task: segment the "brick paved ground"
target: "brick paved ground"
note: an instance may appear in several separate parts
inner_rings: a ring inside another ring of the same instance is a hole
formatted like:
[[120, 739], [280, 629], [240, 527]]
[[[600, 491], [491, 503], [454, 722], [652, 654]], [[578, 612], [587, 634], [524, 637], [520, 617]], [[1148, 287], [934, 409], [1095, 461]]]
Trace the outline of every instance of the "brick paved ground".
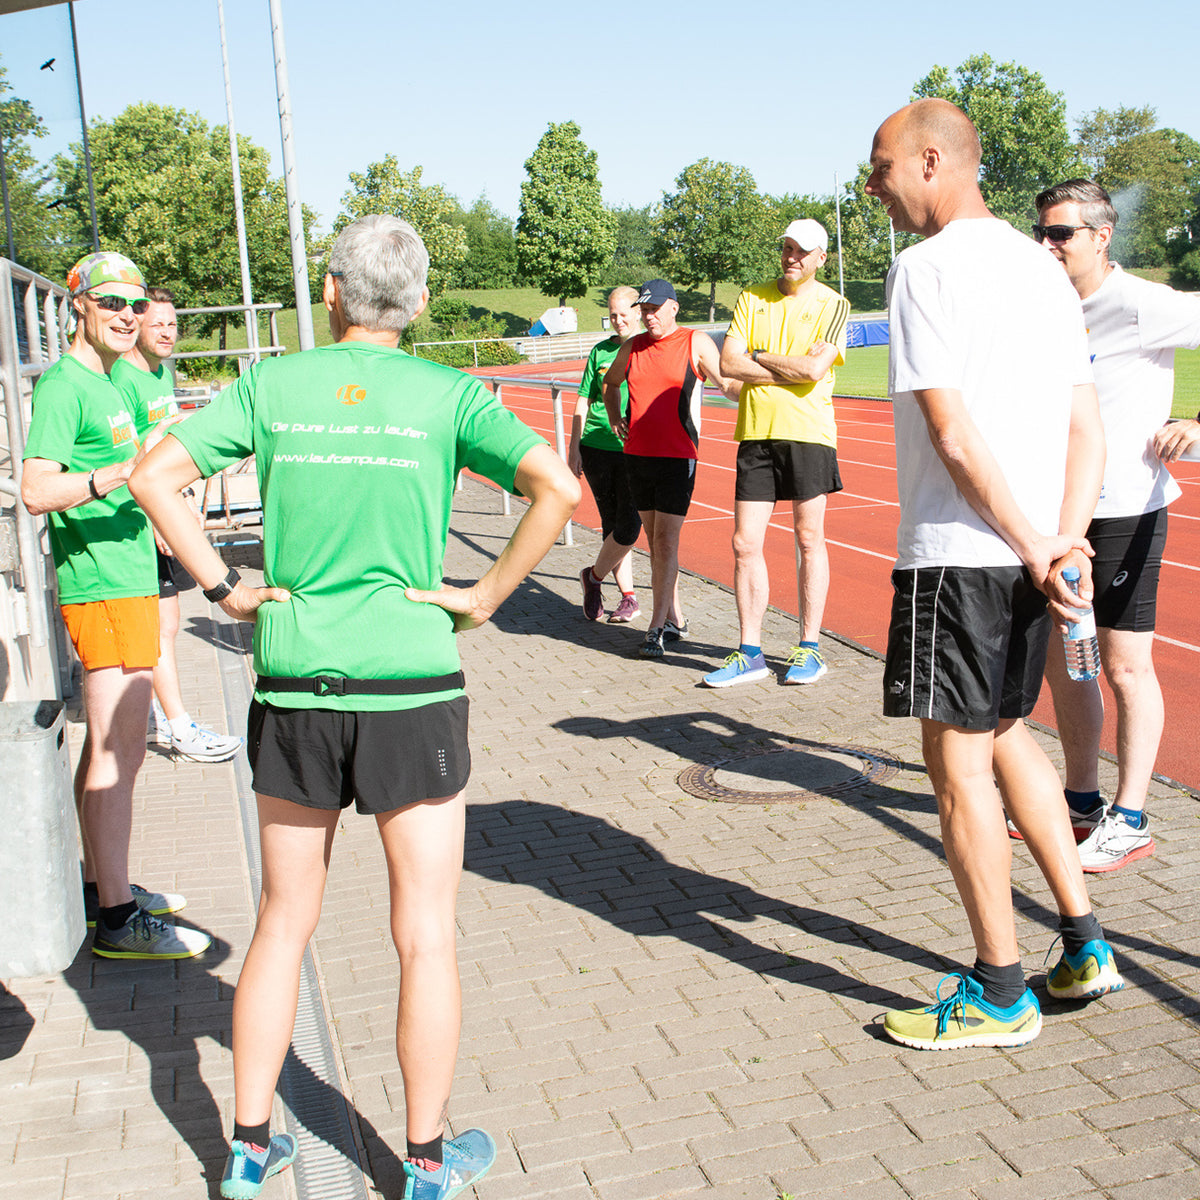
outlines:
[[[833, 642], [827, 679], [801, 690], [766, 683], [714, 692], [697, 685], [737, 635], [729, 591], [690, 576], [681, 586], [694, 637], [658, 663], [632, 657], [642, 629], [585, 624], [578, 610], [578, 572], [595, 552], [596, 538], [578, 529], [574, 549], [558, 548], [491, 626], [463, 638], [476, 758], [460, 919], [466, 1018], [453, 1110], [456, 1127], [483, 1124], [502, 1147], [483, 1197], [559, 1200], [758, 1199], [840, 1196], [1038, 1200], [1048, 1197], [1181, 1198], [1200, 1196], [1200, 1058], [1195, 870], [1200, 853], [1195, 799], [1157, 786], [1152, 799], [1158, 855], [1090, 884], [1130, 987], [1089, 1006], [1046, 1004], [1044, 1033], [1025, 1050], [921, 1054], [882, 1041], [875, 1018], [886, 1006], [926, 1002], [944, 970], [971, 960], [970, 938], [939, 848], [936, 812], [920, 763], [915, 724], [879, 718], [879, 662]], [[219, 1174], [231, 1115], [228, 1000], [250, 929], [250, 894], [230, 768], [175, 764], [151, 752], [136, 797], [150, 830], [137, 838], [139, 876], [189, 893], [188, 915], [223, 939], [219, 953], [175, 967], [94, 962], [85, 952], [62, 978], [14, 981], [0, 1014], [0, 1155], [5, 1183], [29, 1197], [212, 1195], [204, 1173]], [[363, 1166], [373, 1194], [396, 1200], [404, 1135], [402, 1091], [393, 1052], [395, 966], [387, 931], [387, 887], [372, 821], [348, 819], [336, 840], [324, 916], [314, 946], [334, 1041], [366, 1154]], [[754, 755], [713, 775], [715, 783], [761, 793], [840, 766], [858, 746], [900, 766], [838, 794], [746, 805], [696, 797], [676, 783], [685, 768]], [[511, 528], [492, 494], [470, 484], [460, 498], [446, 569], [451, 580], [475, 578]], [[1013, 868], [1020, 944], [1036, 991], [1056, 922], [1037, 871], [1017, 846]], [[186, 652], [198, 715], [223, 728], [207, 605], [185, 598]], [[776, 613], [765, 631], [768, 656], [782, 662], [794, 624]], [[288, 1195], [286, 1176], [263, 1195]]]

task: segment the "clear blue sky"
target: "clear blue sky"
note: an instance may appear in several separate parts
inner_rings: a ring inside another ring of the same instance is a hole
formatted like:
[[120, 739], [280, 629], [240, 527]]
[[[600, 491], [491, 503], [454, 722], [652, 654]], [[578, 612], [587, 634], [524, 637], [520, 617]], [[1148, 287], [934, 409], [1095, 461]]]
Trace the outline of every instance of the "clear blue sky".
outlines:
[[[835, 21], [830, 8], [753, 0], [603, 8], [568, 4], [400, 4], [392, 0], [283, 0], [300, 188], [326, 230], [339, 209], [349, 174], [393, 152], [403, 168], [422, 165], [426, 183], [440, 183], [466, 205], [483, 191], [497, 208], [515, 217], [525, 162], [549, 122], [574, 119], [597, 156], [606, 202], [639, 205], [658, 200], [684, 166], [704, 156], [748, 167], [765, 192], [831, 193], [835, 176], [852, 177], [880, 120], [908, 100], [912, 85], [936, 63], [953, 68], [970, 54], [983, 52], [1036, 70], [1066, 98], [1069, 123], [1097, 107], [1153, 105], [1160, 121], [1200, 139], [1200, 89], [1194, 20], [1182, 0], [1144, 0], [1135, 7], [1110, 0], [1015, 13], [1014, 7], [938, 2], [905, 6], [864, 0]], [[134, 101], [153, 101], [198, 111], [213, 124], [225, 124], [225, 113], [215, 0], [75, 0], [87, 115], [112, 118]], [[78, 138], [65, 5], [0, 17], [0, 54], [16, 93], [31, 100], [53, 129], [39, 151]], [[268, 0], [225, 0], [236, 126], [280, 161]], [[38, 70], [53, 55], [54, 71]]]

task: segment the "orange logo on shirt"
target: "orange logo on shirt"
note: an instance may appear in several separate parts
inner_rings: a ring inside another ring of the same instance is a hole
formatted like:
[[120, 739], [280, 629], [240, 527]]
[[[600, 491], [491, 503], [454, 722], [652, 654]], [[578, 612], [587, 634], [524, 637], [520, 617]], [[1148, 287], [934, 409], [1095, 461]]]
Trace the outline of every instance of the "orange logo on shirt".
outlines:
[[336, 394], [340, 401], [344, 404], [358, 404], [365, 400], [366, 394], [365, 389], [356, 385], [345, 385], [338, 390]]

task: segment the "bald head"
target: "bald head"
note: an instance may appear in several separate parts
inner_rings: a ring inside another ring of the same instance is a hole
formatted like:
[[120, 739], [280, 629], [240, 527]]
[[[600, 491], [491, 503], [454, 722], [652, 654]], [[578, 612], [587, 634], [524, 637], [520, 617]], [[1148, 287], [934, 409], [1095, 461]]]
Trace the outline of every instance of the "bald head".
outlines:
[[960, 108], [942, 98], [927, 98], [913, 102], [893, 115], [888, 121], [897, 121], [897, 131], [907, 152], [918, 155], [931, 146], [941, 152], [944, 167], [977, 175], [981, 159], [981, 148], [978, 133], [973, 123]]

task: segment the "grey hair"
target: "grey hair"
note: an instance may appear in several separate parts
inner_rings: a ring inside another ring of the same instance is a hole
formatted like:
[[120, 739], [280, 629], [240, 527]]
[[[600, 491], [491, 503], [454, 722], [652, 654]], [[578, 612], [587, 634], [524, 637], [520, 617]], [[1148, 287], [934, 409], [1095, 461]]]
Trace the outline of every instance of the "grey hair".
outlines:
[[353, 222], [340, 233], [330, 253], [329, 273], [337, 276], [342, 313], [348, 323], [373, 331], [403, 331], [416, 313], [425, 287], [429, 264], [428, 252], [418, 233], [408, 222], [391, 215], [368, 215]]
[[1045, 209], [1066, 203], [1077, 203], [1080, 207], [1080, 218], [1089, 229], [1098, 229], [1106, 224], [1115, 230], [1118, 220], [1118, 214], [1107, 191], [1099, 184], [1091, 180], [1078, 178], [1065, 181], [1043, 191], [1036, 196], [1035, 206], [1039, 214]]

